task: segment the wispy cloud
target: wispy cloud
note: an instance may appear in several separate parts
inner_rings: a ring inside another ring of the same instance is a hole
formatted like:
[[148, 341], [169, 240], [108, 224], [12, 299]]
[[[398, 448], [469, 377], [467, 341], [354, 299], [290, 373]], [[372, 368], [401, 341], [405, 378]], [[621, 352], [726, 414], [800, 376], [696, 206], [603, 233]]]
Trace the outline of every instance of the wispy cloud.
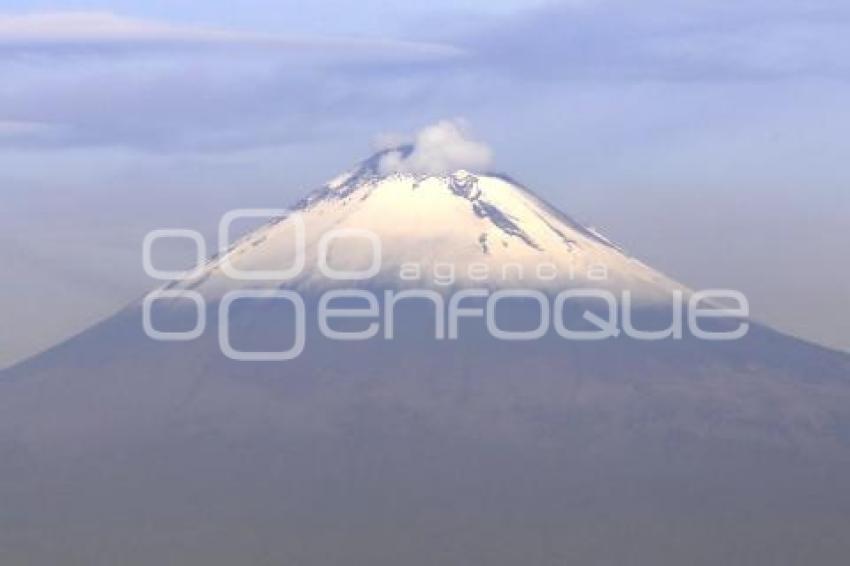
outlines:
[[631, 0], [601, 0], [552, 4], [491, 22], [459, 39], [461, 44], [476, 55], [469, 65], [529, 79], [585, 81], [752, 81], [803, 75], [850, 78], [850, 6], [834, 1], [750, 0], [746, 2], [714, 0], [635, 2]]
[[0, 141], [4, 138], [24, 138], [32, 136], [36, 136], [54, 131], [55, 127], [49, 124], [40, 122], [24, 121], [0, 121]]
[[21, 52], [56, 50], [104, 50], [125, 51], [199, 49], [209, 48], [236, 49], [265, 49], [304, 52], [330, 51], [337, 55], [359, 55], [407, 60], [411, 58], [439, 58], [461, 55], [459, 48], [437, 43], [375, 39], [286, 36], [251, 32], [201, 25], [178, 25], [160, 21], [131, 18], [108, 12], [40, 12], [15, 15], [0, 15], [0, 48]]
[[417, 68], [464, 56], [460, 49], [438, 42], [336, 37], [295, 37], [129, 18], [106, 12], [55, 12], [0, 16], [0, 124], [0, 146], [53, 147], [115, 145], [151, 149], [221, 149], [279, 144], [307, 138], [329, 123], [376, 108], [391, 108], [404, 93], [386, 85], [417, 72]]
[[[529, 112], [545, 101], [558, 99], [557, 115], [569, 114], [568, 98], [582, 107], [595, 104], [600, 114], [614, 116], [599, 100], [604, 95], [622, 104], [622, 86], [654, 84], [658, 90], [689, 84], [736, 85], [817, 79], [846, 82], [850, 77], [850, 6], [824, 0], [677, 1], [575, 0], [484, 18], [454, 18], [449, 26], [422, 26], [410, 30], [403, 41], [336, 37], [295, 37], [201, 25], [188, 25], [132, 18], [107, 12], [52, 12], [0, 16], [0, 122], [10, 124], [0, 134], [0, 146], [124, 146], [152, 150], [221, 150], [284, 144], [324, 135], [336, 135], [346, 125], [357, 124], [360, 132], [403, 126], [440, 116], [473, 115], [488, 107], [505, 122], [515, 112]], [[659, 114], [672, 121], [677, 90], [661, 102], [657, 97], [624, 120], [639, 123], [641, 114]], [[706, 98], [713, 88], [702, 88], [696, 96]]]

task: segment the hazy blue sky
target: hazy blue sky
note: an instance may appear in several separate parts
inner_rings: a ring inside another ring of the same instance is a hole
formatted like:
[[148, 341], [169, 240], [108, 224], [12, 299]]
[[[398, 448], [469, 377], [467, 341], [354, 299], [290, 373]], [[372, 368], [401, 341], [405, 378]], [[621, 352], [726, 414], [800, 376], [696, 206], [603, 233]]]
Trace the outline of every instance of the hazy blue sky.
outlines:
[[140, 238], [151, 228], [180, 224], [211, 232], [221, 212], [232, 206], [283, 206], [369, 153], [372, 136], [385, 131], [408, 131], [444, 117], [463, 117], [494, 150], [496, 164], [585, 222], [596, 225], [635, 254], [690, 285], [736, 287], [748, 293], [756, 315], [787, 331], [835, 346], [850, 348], [850, 159], [850, 4], [841, 1], [575, 0], [564, 2], [467, 1], [321, 3], [245, 0], [227, 7], [189, 1], [52, 2], [0, 0], [0, 263], [2, 267], [0, 365], [37, 350], [120, 307], [151, 284], [140, 274]]

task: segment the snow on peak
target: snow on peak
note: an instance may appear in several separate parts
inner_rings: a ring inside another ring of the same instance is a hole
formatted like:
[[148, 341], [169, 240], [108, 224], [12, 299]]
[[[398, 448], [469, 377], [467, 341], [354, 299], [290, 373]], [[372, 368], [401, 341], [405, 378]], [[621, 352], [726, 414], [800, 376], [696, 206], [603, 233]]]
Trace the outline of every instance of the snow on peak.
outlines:
[[410, 156], [416, 151], [411, 145], [382, 151], [303, 199], [293, 210], [304, 225], [305, 269], [291, 280], [247, 281], [229, 279], [221, 266], [224, 261], [242, 271], [280, 271], [292, 265], [297, 228], [292, 216], [275, 219], [237, 242], [207, 265], [206, 272], [195, 280], [180, 284], [216, 295], [243, 285], [293, 288], [308, 291], [339, 286], [341, 282], [328, 280], [317, 267], [322, 257], [334, 270], [362, 271], [371, 265], [375, 253], [368, 240], [361, 237], [339, 238], [321, 244], [323, 236], [334, 230], [374, 234], [380, 245], [380, 269], [367, 281], [357, 281], [356, 286], [371, 285], [383, 287], [519, 287], [552, 290], [578, 286], [632, 290], [636, 297], [652, 296], [665, 301], [671, 290], [683, 287], [631, 257], [611, 242], [568, 217], [508, 177], [503, 175], [470, 173], [465, 167], [440, 175], [405, 172], [382, 173], [380, 163], [390, 151]]

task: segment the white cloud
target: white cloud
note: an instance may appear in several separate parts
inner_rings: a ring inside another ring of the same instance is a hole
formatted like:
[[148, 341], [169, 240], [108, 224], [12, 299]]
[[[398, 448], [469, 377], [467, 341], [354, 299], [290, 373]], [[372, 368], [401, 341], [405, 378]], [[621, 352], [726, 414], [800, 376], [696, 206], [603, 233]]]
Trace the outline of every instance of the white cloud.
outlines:
[[420, 130], [413, 138], [413, 151], [405, 157], [401, 151], [393, 151], [384, 156], [379, 163], [379, 171], [383, 174], [397, 172], [421, 175], [438, 175], [450, 173], [460, 169], [479, 172], [489, 167], [492, 161], [492, 150], [485, 144], [471, 139], [468, 134], [468, 128], [463, 120], [442, 120]]
[[[289, 144], [330, 131], [339, 136], [340, 116], [354, 124], [358, 119], [370, 121], [408, 105], [419, 89], [403, 86], [450, 61], [458, 61], [459, 49], [440, 43], [360, 37], [298, 36], [128, 17], [107, 11], [55, 11], [0, 15], [0, 147], [83, 147], [116, 146], [150, 150], [221, 150]], [[357, 134], [372, 130], [364, 126]]]
[[24, 121], [0, 120], [0, 138], [9, 137], [19, 137], [32, 136], [56, 131], [57, 127], [54, 125], [40, 122]]
[[106, 12], [44, 12], [19, 15], [0, 15], [0, 37], [5, 44], [22, 43], [97, 42], [128, 41], [164, 41], [168, 40], [199, 41], [218, 41], [238, 39], [240, 35], [209, 29], [182, 27], [152, 21], [127, 18]]
[[352, 57], [364, 57], [394, 60], [429, 60], [462, 55], [462, 51], [452, 46], [436, 43], [374, 39], [316, 37], [295, 37], [235, 30], [201, 25], [178, 25], [160, 21], [125, 17], [111, 12], [93, 11], [59, 11], [9, 15], [0, 13], [0, 47], [7, 49], [12, 48], [25, 51], [60, 49], [64, 51], [76, 48], [112, 48], [138, 51], [153, 48], [211, 48], [215, 47], [287, 50], [330, 53]]

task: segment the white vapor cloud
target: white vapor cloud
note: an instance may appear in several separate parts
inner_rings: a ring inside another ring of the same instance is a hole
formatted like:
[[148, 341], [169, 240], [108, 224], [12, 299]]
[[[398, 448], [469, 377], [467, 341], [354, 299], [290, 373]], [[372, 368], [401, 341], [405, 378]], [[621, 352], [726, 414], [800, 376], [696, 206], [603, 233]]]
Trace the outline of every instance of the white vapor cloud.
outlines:
[[382, 175], [396, 172], [423, 175], [440, 175], [450, 173], [460, 169], [479, 172], [488, 168], [492, 161], [492, 150], [485, 144], [469, 138], [468, 128], [463, 120], [442, 120], [423, 128], [414, 136], [412, 150], [406, 157], [401, 150], [391, 152], [382, 157], [378, 167]]

